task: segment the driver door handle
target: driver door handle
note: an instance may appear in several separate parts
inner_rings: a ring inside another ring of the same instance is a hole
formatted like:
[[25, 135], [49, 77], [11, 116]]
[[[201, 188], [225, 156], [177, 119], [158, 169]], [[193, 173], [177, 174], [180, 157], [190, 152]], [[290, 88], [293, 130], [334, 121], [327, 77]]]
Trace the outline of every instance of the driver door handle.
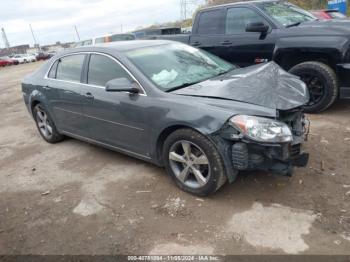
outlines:
[[232, 41], [226, 40], [220, 43], [223, 45], [231, 45], [234, 43], [230, 42]]

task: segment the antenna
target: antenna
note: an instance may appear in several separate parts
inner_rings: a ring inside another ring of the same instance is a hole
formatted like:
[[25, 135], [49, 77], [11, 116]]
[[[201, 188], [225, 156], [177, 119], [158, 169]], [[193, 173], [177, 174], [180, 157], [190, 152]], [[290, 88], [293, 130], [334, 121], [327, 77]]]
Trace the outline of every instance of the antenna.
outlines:
[[10, 46], [10, 45], [7, 38], [4, 28], [1, 29], [1, 30], [3, 42], [4, 42], [5, 48], [9, 48]]

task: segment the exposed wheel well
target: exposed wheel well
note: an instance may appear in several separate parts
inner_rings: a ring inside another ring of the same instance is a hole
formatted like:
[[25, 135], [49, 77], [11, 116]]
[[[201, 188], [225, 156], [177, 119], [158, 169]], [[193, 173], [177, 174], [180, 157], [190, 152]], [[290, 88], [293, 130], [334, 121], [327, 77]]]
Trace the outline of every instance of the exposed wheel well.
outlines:
[[[33, 100], [35, 101], [32, 101], [31, 106], [31, 111], [33, 115], [33, 113], [34, 107], [41, 102], [37, 100]], [[34, 118], [34, 115], [33, 116]]]
[[162, 154], [163, 146], [166, 139], [169, 135], [179, 129], [185, 128], [192, 129], [191, 127], [183, 125], [176, 125], [168, 127], [167, 128], [163, 130], [161, 134], [159, 136], [157, 141], [157, 145], [156, 150], [157, 150], [156, 155], [157, 153], [157, 158], [161, 164], [163, 163]]
[[333, 69], [336, 69], [336, 64], [333, 58], [330, 56], [326, 54], [322, 53], [314, 53], [294, 52], [287, 52], [289, 53], [284, 53], [279, 55], [275, 60], [282, 68], [288, 71], [293, 67], [298, 64], [305, 62], [311, 61], [320, 62], [325, 64], [329, 66]]

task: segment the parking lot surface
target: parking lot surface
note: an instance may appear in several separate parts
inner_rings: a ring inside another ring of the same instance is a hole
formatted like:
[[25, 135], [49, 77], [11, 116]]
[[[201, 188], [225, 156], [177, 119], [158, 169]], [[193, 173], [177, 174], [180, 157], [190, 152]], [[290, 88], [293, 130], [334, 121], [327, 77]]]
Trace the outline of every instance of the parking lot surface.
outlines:
[[40, 136], [22, 100], [20, 81], [25, 75], [34, 71], [42, 62], [0, 68], [0, 250], [0, 254], [350, 254], [350, 102], [339, 102], [324, 114], [308, 116], [311, 121], [311, 132], [305, 148], [312, 156], [308, 167], [297, 169], [294, 176], [290, 178], [263, 173], [245, 173], [240, 175], [235, 184], [228, 184], [215, 194], [207, 198], [198, 198], [181, 191], [174, 185], [163, 169], [127, 156], [72, 139], [53, 145], [46, 143]]

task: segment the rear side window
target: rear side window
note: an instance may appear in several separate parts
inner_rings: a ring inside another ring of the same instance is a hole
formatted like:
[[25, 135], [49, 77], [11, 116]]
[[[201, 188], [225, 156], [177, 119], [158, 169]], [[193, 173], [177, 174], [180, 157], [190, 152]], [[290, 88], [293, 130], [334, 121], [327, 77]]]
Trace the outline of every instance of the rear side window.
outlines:
[[88, 73], [88, 84], [99, 86], [105, 86], [108, 81], [119, 78], [126, 78], [130, 79], [129, 75], [120, 65], [110, 58], [105, 56], [101, 55], [92, 54], [90, 59]]
[[222, 14], [221, 10], [213, 10], [211, 11], [207, 11], [200, 14], [199, 22], [198, 27], [198, 34], [221, 34], [222, 32], [222, 24], [221, 20], [222, 18]]
[[60, 60], [57, 60], [53, 65], [50, 70], [50, 71], [48, 75], [49, 78], [56, 78], [56, 74], [58, 62]]
[[67, 56], [59, 59], [58, 61], [57, 68], [56, 79], [70, 81], [76, 82], [80, 82], [82, 69], [85, 56], [86, 55], [70, 55], [72, 56]]
[[228, 9], [227, 13], [226, 22], [226, 34], [233, 34], [246, 32], [246, 28], [248, 24], [252, 23], [261, 22], [265, 23], [263, 18], [254, 11], [248, 8], [236, 7], [238, 8], [232, 8]]

